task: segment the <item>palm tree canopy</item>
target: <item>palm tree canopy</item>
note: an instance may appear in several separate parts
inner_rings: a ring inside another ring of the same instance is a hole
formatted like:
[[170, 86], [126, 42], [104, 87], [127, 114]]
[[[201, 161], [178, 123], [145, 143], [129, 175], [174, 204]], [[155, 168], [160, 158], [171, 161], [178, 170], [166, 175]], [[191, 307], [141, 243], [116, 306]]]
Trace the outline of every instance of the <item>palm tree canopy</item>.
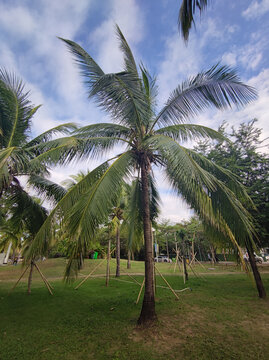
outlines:
[[[156, 79], [151, 77], [144, 66], [137, 67], [129, 46], [119, 28], [115, 27], [124, 57], [124, 67], [122, 72], [106, 74], [88, 53], [80, 46], [73, 41], [62, 39], [75, 58], [85, 81], [89, 97], [94, 99], [99, 106], [111, 115], [112, 123], [101, 123], [86, 126], [71, 133], [78, 153], [73, 152], [70, 159], [96, 157], [118, 144], [122, 145], [122, 152], [104, 163], [87, 175], [68, 192], [59, 202], [37, 234], [32, 252], [40, 250], [44, 239], [48, 236], [51, 222], [55, 216], [61, 216], [63, 222], [68, 228], [69, 234], [76, 244], [74, 253], [83, 252], [84, 244], [93, 239], [97, 226], [106, 220], [110, 210], [117, 202], [121, 187], [126, 178], [131, 181], [135, 175], [141, 182], [142, 169], [146, 169], [149, 184], [154, 177], [153, 171], [155, 166], [161, 167], [175, 192], [183, 196], [186, 200], [207, 223], [219, 229], [236, 242], [236, 238], [252, 237], [252, 228], [250, 218], [238, 198], [248, 198], [245, 190], [234, 175], [209, 161], [195, 152], [184, 147], [182, 142], [195, 138], [224, 139], [222, 134], [206, 127], [187, 123], [185, 122], [207, 108], [225, 109], [234, 105], [240, 108], [256, 98], [256, 93], [254, 89], [241, 82], [235, 71], [229, 67], [217, 65], [187, 80], [173, 91], [159, 113], [156, 112], [157, 92]], [[133, 195], [133, 203], [139, 203], [139, 181]], [[154, 186], [154, 198], [158, 197], [157, 190]], [[135, 212], [133, 216], [141, 216]], [[149, 192], [153, 191], [151, 185]]]
[[[46, 159], [50, 159], [51, 155], [46, 152], [54, 147], [54, 153], [58, 152], [58, 156], [61, 159], [63, 150], [57, 149], [53, 141], [50, 143], [51, 137], [63, 134], [68, 134], [77, 127], [71, 123], [60, 125], [47, 131], [33, 139], [30, 139], [30, 134], [32, 119], [40, 106], [33, 106], [29, 99], [29, 92], [25, 90], [24, 83], [15, 74], [9, 73], [4, 69], [0, 69], [0, 190], [1, 194], [8, 188], [16, 176], [34, 174], [47, 174]], [[42, 153], [42, 161], [36, 160]], [[54, 155], [55, 160], [57, 156]]]

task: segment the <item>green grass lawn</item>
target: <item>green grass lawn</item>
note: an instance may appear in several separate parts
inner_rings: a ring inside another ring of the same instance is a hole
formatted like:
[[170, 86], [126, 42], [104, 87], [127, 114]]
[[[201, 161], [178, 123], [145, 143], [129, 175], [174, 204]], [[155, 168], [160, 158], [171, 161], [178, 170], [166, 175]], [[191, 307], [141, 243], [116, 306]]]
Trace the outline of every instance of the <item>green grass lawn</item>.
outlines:
[[[206, 268], [213, 268], [208, 263], [203, 271], [204, 279], [191, 276], [188, 284], [184, 285], [182, 276], [173, 273], [173, 268], [166, 264], [158, 264], [158, 268], [165, 274], [168, 281], [175, 289], [181, 289], [187, 286], [193, 289], [178, 293], [180, 300], [176, 300], [174, 296], [168, 289], [157, 287], [156, 308], [159, 320], [155, 326], [149, 329], [136, 328], [136, 321], [139, 315], [141, 303], [134, 305], [140, 288], [137, 284], [131, 283], [129, 276], [122, 276], [120, 281], [111, 278], [109, 288], [105, 287], [104, 278], [96, 277], [88, 280], [76, 292], [73, 285], [67, 286], [60, 280], [65, 262], [63, 258], [39, 263], [41, 269], [50, 280], [54, 288], [54, 295], [50, 296], [47, 290], [36, 274], [33, 280], [32, 295], [26, 295], [27, 284], [24, 279], [8, 297], [8, 292], [21, 272], [21, 266], [0, 267], [0, 360], [28, 359], [42, 359], [65, 360], [86, 359], [136, 360], [143, 359], [197, 359], [201, 360], [220, 359], [269, 359], [269, 302], [259, 300], [251, 279], [234, 267], [217, 266], [213, 271]], [[131, 272], [137, 274], [143, 271], [143, 263], [133, 262]], [[89, 260], [81, 273], [87, 274], [97, 262]], [[269, 294], [269, 275], [264, 270], [263, 279]], [[142, 275], [133, 275], [140, 283], [143, 279]], [[161, 278], [157, 276], [157, 284], [165, 286]], [[105, 266], [99, 269], [99, 274], [104, 273]], [[197, 266], [194, 271], [203, 272]], [[127, 266], [123, 260], [122, 267]]]

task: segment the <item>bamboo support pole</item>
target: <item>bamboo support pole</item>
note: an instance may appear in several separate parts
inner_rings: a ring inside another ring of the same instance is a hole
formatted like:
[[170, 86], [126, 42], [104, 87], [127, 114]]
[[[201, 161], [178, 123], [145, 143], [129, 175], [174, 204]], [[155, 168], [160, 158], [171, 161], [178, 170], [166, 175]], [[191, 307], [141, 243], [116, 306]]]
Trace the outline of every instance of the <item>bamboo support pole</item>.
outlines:
[[206, 269], [202, 263], [198, 260], [196, 258], [196, 260], [198, 263], [199, 264], [206, 270]]
[[38, 265], [35, 263], [35, 265], [41, 274], [44, 278], [47, 283], [51, 289], [52, 291], [54, 289], [52, 285], [51, 285], [47, 279], [41, 271]]
[[179, 268], [179, 272], [180, 274], [182, 270], [181, 267], [180, 262], [178, 260], [177, 263]]
[[[128, 276], [135, 282], [140, 286], [142, 284], [140, 283], [132, 276], [127, 272], [123, 272], [125, 273], [122, 273], [122, 275], [127, 275]], [[111, 265], [112, 264], [116, 266], [116, 264], [113, 264], [115, 263], [111, 261]]]
[[194, 254], [190, 263], [191, 266], [194, 261], [195, 264], [197, 252], [194, 253], [196, 254]]
[[[99, 267], [106, 261], [106, 258], [104, 259], [98, 264], [94, 268], [79, 284], [73, 289], [77, 290], [92, 274], [97, 270], [98, 266]], [[110, 253], [111, 255], [115, 249], [115, 248], [111, 250]]]
[[157, 267], [156, 268], [156, 269], [159, 274], [165, 282], [169, 288], [178, 300], [179, 300], [179, 298], [175, 291], [173, 289], [168, 282], [163, 276], [160, 271], [159, 271]]
[[52, 291], [49, 284], [41, 272], [38, 266], [34, 263], [34, 265], [39, 273], [42, 279], [51, 295], [53, 295]]
[[41, 271], [37, 264], [36, 263], [34, 264], [42, 277], [43, 277], [44, 281], [46, 281], [46, 282], [50, 288], [52, 290], [53, 290], [53, 286], [52, 286], [44, 275]]
[[145, 282], [145, 278], [144, 278], [142, 283], [140, 289], [136, 302], [137, 305], [138, 303], [142, 292]]
[[107, 260], [105, 259], [98, 264], [94, 268], [79, 284], [73, 289], [77, 290], [92, 274], [97, 270], [98, 266], [99, 267]]
[[15, 284], [11, 289], [8, 294], [9, 294], [15, 289], [17, 285], [24, 275], [28, 269], [31, 264], [29, 264], [25, 269]]
[[35, 262], [35, 265], [37, 269], [38, 270], [39, 270], [40, 275], [43, 276], [44, 281], [46, 281], [46, 282], [50, 288], [52, 292], [53, 288], [53, 287], [45, 276], [40, 269], [40, 268]]
[[200, 273], [199, 276], [194, 270], [190, 264], [189, 265], [192, 271], [197, 278], [201, 278], [206, 281], [207, 281], [204, 276], [203, 277]]

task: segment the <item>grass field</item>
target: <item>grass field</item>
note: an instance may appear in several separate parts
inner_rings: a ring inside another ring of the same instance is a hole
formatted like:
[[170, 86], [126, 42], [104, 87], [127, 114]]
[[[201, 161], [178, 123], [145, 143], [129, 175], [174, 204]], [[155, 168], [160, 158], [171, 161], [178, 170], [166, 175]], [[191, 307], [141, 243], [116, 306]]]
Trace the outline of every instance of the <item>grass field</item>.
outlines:
[[[24, 279], [11, 294], [7, 295], [21, 271], [21, 266], [0, 267], [0, 360], [23, 359], [27, 360], [44, 359], [58, 360], [93, 359], [131, 360], [186, 359], [212, 360], [219, 359], [269, 359], [269, 301], [259, 300], [251, 279], [234, 266], [219, 265], [214, 267], [208, 264], [204, 268], [196, 265], [195, 272], [203, 274], [203, 279], [191, 275], [187, 285], [183, 284], [182, 276], [173, 272], [173, 267], [168, 264], [157, 264], [159, 268], [174, 289], [182, 289], [187, 286], [193, 289], [178, 293], [180, 300], [176, 300], [174, 296], [168, 289], [157, 287], [156, 308], [159, 320], [155, 326], [149, 329], [136, 328], [136, 321], [139, 315], [141, 303], [134, 305], [140, 288], [126, 275], [121, 277], [120, 281], [111, 278], [110, 285], [106, 289], [104, 279], [100, 277], [91, 278], [75, 292], [74, 285], [68, 286], [61, 281], [65, 259], [56, 259], [39, 263], [40, 268], [54, 286], [54, 296], [50, 295], [37, 274], [34, 276], [31, 296], [26, 295], [27, 284]], [[142, 282], [143, 263], [133, 261], [131, 272], [138, 281]], [[100, 261], [88, 260], [81, 274], [86, 274]], [[269, 268], [263, 267], [263, 278], [268, 294], [269, 290]], [[156, 285], [166, 285], [158, 275]], [[97, 272], [99, 276], [104, 273], [105, 263]], [[126, 262], [122, 261], [122, 270], [125, 271]], [[111, 266], [113, 275], [115, 269]]]

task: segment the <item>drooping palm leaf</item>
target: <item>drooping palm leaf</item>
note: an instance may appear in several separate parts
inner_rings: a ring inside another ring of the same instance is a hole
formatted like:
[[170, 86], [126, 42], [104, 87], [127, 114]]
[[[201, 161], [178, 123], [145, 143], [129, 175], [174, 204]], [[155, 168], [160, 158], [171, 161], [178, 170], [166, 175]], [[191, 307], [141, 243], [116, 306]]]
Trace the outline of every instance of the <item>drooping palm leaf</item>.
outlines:
[[73, 123], [66, 123], [57, 126], [44, 132], [33, 139], [26, 144], [27, 148], [38, 145], [38, 144], [47, 142], [47, 141], [51, 140], [51, 139], [54, 135], [69, 134], [75, 130], [77, 130], [77, 125]]
[[1, 67], [0, 72], [0, 126], [2, 134], [1, 140], [2, 146], [0, 147], [6, 147], [19, 146], [27, 140], [29, 127], [31, 120], [31, 118], [36, 111], [38, 107], [33, 107], [29, 100], [29, 92], [25, 92], [23, 83], [15, 74], [9, 73]]
[[120, 138], [124, 140], [129, 139], [132, 133], [131, 129], [127, 127], [121, 125], [108, 123], [97, 123], [99, 124], [94, 124], [85, 126], [78, 129], [74, 132], [74, 135], [76, 135], [81, 138], [102, 137], [107, 137]]
[[121, 142], [125, 143], [128, 142], [124, 139], [116, 137], [112, 137], [108, 136], [104, 137], [89, 137], [85, 138], [79, 134], [78, 135], [74, 134], [73, 136], [59, 138], [54, 140], [49, 141], [45, 143], [40, 144], [36, 147], [31, 148], [33, 152], [38, 151], [41, 153], [31, 160], [30, 164], [33, 169], [37, 168], [43, 163], [50, 165], [65, 164], [82, 159], [88, 159], [90, 155], [93, 158], [97, 158], [101, 156], [111, 149], [116, 145]]
[[225, 109], [235, 105], [238, 107], [245, 105], [257, 98], [256, 91], [251, 87], [242, 83], [234, 70], [226, 66], [220, 66], [217, 64], [207, 71], [206, 72], [202, 72], [179, 85], [171, 94], [166, 104], [158, 115], [154, 124], [160, 125], [162, 124], [166, 126], [172, 124], [177, 124], [184, 123], [189, 118], [198, 114], [205, 109], [213, 106], [219, 109]]
[[55, 204], [61, 200], [67, 192], [66, 189], [59, 185], [43, 177], [36, 175], [32, 175], [29, 177], [28, 184], [36, 190], [39, 196], [41, 196], [50, 201], [53, 201]]
[[221, 141], [227, 141], [227, 139], [224, 135], [219, 132], [205, 126], [192, 124], [176, 124], [178, 125], [173, 125], [161, 128], [156, 131], [156, 134], [162, 134], [170, 137], [180, 142], [185, 142], [189, 140], [195, 140], [199, 138], [204, 138], [216, 140]]
[[197, 8], [201, 15], [201, 13], [206, 9], [210, 2], [210, 0], [182, 0], [182, 2], [179, 13], [178, 20], [178, 26], [179, 30], [182, 34], [185, 41], [187, 41], [189, 36], [189, 32], [193, 24], [194, 26], [195, 24], [194, 18]]

